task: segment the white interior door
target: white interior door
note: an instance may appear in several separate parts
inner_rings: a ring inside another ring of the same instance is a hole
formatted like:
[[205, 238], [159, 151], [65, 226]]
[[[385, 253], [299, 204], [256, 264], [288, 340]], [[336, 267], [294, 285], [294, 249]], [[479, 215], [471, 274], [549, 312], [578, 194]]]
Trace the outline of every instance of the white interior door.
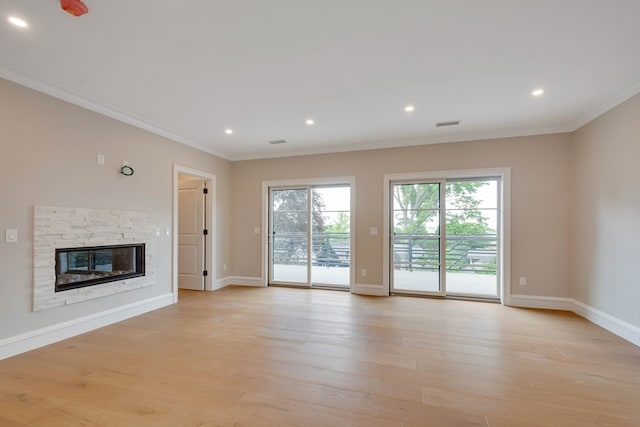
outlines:
[[178, 215], [178, 287], [182, 289], [199, 290], [204, 290], [206, 277], [204, 271], [206, 270], [205, 261], [205, 196], [204, 192], [205, 181], [198, 178], [180, 176], [178, 195], [179, 210]]

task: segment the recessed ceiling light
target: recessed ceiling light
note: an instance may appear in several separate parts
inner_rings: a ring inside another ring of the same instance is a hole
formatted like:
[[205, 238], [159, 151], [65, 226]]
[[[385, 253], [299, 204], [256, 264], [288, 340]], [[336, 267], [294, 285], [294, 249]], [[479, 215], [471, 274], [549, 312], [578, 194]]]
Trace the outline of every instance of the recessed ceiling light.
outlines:
[[233, 134], [233, 130], [229, 128], [224, 130], [225, 134], [229, 135]]
[[12, 16], [11, 15], [8, 19], [9, 22], [14, 25], [22, 28], [26, 28], [28, 26], [27, 22], [19, 18]]
[[413, 105], [407, 105], [404, 110], [406, 111], [404, 112], [413, 112], [415, 108], [414, 107]]
[[307, 119], [305, 123], [308, 125], [313, 125], [315, 123], [313, 119]]
[[535, 96], [540, 96], [544, 94], [544, 90], [540, 88], [541, 89], [537, 89], [532, 92], [532, 95]]

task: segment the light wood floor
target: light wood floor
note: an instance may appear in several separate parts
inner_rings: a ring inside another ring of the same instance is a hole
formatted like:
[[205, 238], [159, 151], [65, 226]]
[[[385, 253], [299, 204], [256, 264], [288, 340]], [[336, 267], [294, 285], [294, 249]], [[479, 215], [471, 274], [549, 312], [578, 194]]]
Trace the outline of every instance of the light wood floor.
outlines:
[[181, 303], [0, 362], [0, 426], [451, 426], [640, 426], [640, 349], [573, 314], [510, 308], [488, 303], [396, 297], [384, 298], [355, 296], [345, 292], [275, 288], [228, 288], [213, 293], [181, 292]]

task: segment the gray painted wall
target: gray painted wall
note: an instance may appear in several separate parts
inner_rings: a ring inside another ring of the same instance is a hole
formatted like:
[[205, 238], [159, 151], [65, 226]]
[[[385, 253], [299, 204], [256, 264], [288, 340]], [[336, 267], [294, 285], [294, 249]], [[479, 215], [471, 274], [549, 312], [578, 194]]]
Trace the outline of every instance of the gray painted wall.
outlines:
[[[2, 153], [0, 159], [0, 339], [106, 310], [171, 292], [171, 237], [164, 234], [165, 229], [171, 230], [172, 205], [173, 163], [216, 174], [218, 186], [217, 245], [220, 256], [217, 270], [220, 274], [230, 247], [230, 188], [231, 164], [227, 161], [84, 109], [0, 79], [0, 129]], [[33, 277], [33, 205], [123, 209], [155, 213], [156, 226], [163, 231], [157, 239], [157, 283], [150, 287], [35, 313], [32, 309]], [[4, 231], [7, 227], [19, 229], [19, 243], [4, 243]], [[127, 178], [118, 173], [123, 160], [127, 160], [135, 169], [135, 175]], [[95, 159], [98, 153], [105, 154], [105, 165], [100, 167]]]
[[573, 166], [572, 205], [572, 295], [577, 300], [640, 328], [640, 115], [640, 96], [639, 94], [574, 132], [572, 151]]

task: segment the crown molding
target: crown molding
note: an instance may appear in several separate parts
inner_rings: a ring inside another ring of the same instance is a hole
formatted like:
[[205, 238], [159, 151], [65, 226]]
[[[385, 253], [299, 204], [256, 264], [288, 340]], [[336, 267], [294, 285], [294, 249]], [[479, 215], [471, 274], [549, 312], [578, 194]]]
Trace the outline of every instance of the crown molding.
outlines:
[[242, 161], [301, 156], [361, 151], [408, 147], [415, 146], [459, 142], [467, 142], [496, 139], [501, 139], [552, 134], [566, 133], [573, 132], [571, 127], [558, 126], [558, 127], [539, 128], [522, 130], [501, 130], [478, 132], [459, 133], [448, 135], [427, 135], [379, 140], [365, 141], [320, 147], [300, 148], [293, 150], [286, 150], [265, 154], [253, 153], [231, 156], [230, 161]]
[[0, 66], [0, 77], [4, 79], [67, 102], [94, 112], [103, 115], [176, 142], [208, 153], [227, 160], [231, 160], [228, 156], [194, 141], [182, 135], [177, 134], [167, 130], [160, 126], [104, 102], [81, 95], [68, 88], [54, 86], [39, 80]]
[[418, 135], [402, 138], [353, 142], [344, 144], [279, 151], [268, 153], [255, 152], [232, 154], [223, 153], [176, 133], [170, 131], [156, 124], [101, 101], [78, 94], [69, 88], [54, 86], [5, 67], [0, 67], [0, 77], [15, 83], [133, 126], [182, 144], [216, 156], [228, 161], [240, 161], [348, 152], [456, 142], [467, 142], [491, 139], [497, 139], [573, 132], [598, 117], [637, 94], [640, 93], [640, 80], [621, 91], [602, 104], [583, 115], [572, 124], [565, 126], [556, 126], [521, 130], [507, 129], [439, 135]]
[[639, 93], [640, 93], [640, 79], [634, 83], [616, 94], [605, 102], [587, 112], [576, 121], [571, 128], [571, 132], [575, 131], [593, 120], [601, 116], [610, 110], [621, 104]]

